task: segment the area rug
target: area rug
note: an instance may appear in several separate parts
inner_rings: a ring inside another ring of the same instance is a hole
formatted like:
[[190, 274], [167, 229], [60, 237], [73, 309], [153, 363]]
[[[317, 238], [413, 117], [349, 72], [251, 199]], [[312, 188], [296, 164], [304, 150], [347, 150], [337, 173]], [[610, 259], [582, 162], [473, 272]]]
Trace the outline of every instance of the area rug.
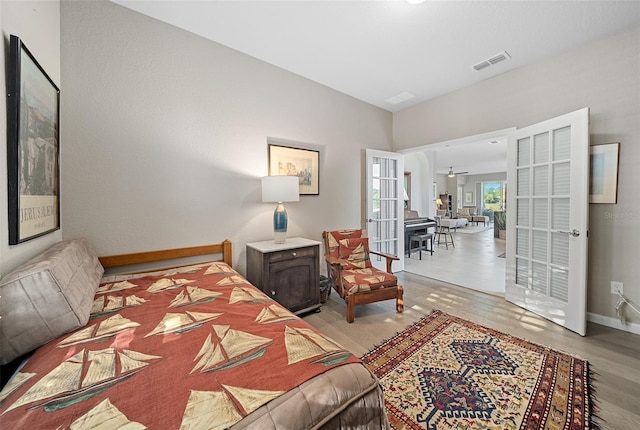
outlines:
[[490, 226], [492, 225], [487, 226], [477, 225], [468, 225], [465, 227], [459, 228], [454, 231], [457, 233], [472, 234], [488, 230], [494, 227]]
[[380, 380], [384, 390], [387, 413], [392, 429], [562, 429], [566, 430], [599, 429], [598, 424], [594, 422], [593, 405], [588, 362], [571, 356], [473, 323], [437, 310], [362, 356], [363, 361]]

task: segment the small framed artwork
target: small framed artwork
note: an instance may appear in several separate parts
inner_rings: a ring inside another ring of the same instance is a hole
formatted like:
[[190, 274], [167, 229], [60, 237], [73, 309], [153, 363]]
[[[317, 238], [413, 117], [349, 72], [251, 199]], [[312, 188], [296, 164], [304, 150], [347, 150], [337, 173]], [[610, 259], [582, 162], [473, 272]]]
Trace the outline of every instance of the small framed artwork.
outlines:
[[619, 159], [619, 143], [609, 143], [605, 144], [592, 145], [590, 148], [590, 168], [591, 173], [590, 180], [590, 203], [600, 203], [617, 204], [617, 198], [618, 167]]
[[59, 203], [59, 89], [36, 60], [18, 36], [11, 35], [9, 47], [7, 114], [7, 148], [9, 245], [14, 245], [60, 229]]
[[297, 176], [299, 180], [300, 195], [319, 195], [319, 151], [279, 145], [268, 143], [268, 163], [270, 176], [278, 175]]
[[432, 191], [433, 201], [436, 201], [437, 197], [437, 183], [435, 182], [433, 182], [432, 187]]
[[465, 195], [465, 204], [473, 204], [473, 192], [466, 192]]

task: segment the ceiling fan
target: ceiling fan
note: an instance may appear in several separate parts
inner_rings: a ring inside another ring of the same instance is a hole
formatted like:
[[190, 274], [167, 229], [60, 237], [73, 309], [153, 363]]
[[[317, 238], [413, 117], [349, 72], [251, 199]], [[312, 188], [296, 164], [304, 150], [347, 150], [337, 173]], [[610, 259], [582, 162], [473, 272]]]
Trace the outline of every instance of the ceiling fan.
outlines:
[[453, 172], [453, 170], [451, 166], [447, 176], [449, 177], [453, 177], [460, 174], [467, 174], [468, 172], [469, 171], [461, 172]]

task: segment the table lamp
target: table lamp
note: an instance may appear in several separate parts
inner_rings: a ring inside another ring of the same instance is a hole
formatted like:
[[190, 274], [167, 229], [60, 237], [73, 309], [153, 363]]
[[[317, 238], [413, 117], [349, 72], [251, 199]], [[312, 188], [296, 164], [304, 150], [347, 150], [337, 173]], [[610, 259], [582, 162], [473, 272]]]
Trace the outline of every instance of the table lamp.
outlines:
[[297, 176], [267, 176], [262, 178], [262, 202], [278, 202], [274, 214], [273, 220], [274, 232], [274, 239], [275, 243], [280, 244], [285, 243], [288, 220], [287, 214], [283, 202], [292, 202], [299, 201], [299, 181]]

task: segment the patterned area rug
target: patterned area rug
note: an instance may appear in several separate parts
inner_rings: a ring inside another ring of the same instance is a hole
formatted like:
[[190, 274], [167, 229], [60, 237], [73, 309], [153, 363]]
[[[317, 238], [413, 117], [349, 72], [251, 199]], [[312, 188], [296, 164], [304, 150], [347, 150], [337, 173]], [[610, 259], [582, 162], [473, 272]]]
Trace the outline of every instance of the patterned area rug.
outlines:
[[548, 348], [525, 341], [438, 311], [435, 311], [362, 356], [363, 360], [380, 380], [385, 392], [385, 399], [388, 416], [392, 429], [600, 429], [594, 421], [588, 362]]

